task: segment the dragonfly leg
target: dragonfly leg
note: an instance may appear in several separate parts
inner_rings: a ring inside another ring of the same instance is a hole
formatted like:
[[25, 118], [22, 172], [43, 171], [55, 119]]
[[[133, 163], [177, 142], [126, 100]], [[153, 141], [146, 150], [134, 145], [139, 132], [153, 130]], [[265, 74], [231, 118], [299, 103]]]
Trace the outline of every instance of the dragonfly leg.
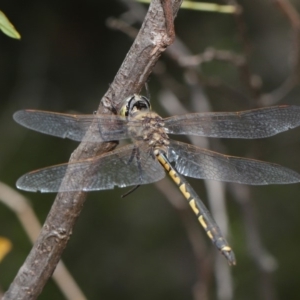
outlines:
[[136, 157], [137, 153], [137, 148], [135, 145], [134, 148], [133, 148], [129, 159], [127, 163], [128, 165], [132, 163], [133, 159]]
[[135, 186], [125, 193], [121, 195], [121, 198], [125, 198], [126, 197], [132, 193], [141, 186], [139, 185], [137, 185]]
[[[142, 176], [143, 172], [141, 162], [140, 151], [138, 147], [134, 146], [130, 157], [127, 164], [129, 165], [129, 164], [133, 163], [133, 160], [136, 159], [137, 166], [140, 180], [140, 182], [143, 182], [143, 180]], [[131, 191], [129, 191], [129, 194], [137, 188], [138, 188], [139, 185], [136, 185], [138, 186]], [[126, 196], [128, 193], [125, 194], [125, 195]]]

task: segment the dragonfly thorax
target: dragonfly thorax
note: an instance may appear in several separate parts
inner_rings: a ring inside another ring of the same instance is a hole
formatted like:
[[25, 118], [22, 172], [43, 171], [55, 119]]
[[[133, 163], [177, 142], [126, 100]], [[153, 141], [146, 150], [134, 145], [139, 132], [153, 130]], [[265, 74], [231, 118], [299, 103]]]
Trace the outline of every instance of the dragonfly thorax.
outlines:
[[[130, 137], [133, 141], [143, 141], [147, 143], [152, 149], [156, 149], [162, 151], [166, 154], [168, 152], [169, 138], [164, 127], [165, 125], [164, 121], [159, 115], [154, 112], [150, 111], [141, 111], [134, 114], [130, 120], [132, 121], [128, 127]], [[135, 125], [134, 121], [138, 121]]]

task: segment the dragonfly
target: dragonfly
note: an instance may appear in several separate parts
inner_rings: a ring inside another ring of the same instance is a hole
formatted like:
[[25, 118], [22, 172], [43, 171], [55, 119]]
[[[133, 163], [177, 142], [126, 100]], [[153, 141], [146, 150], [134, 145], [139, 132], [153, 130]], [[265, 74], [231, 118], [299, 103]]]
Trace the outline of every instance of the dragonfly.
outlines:
[[[26, 191], [55, 192], [88, 191], [112, 189], [116, 186], [121, 187], [137, 186], [156, 182], [164, 178], [167, 173], [175, 183], [189, 204], [206, 233], [218, 250], [224, 255], [230, 265], [236, 265], [235, 254], [208, 210], [197, 194], [184, 177], [188, 177], [238, 183], [252, 185], [287, 184], [300, 182], [300, 174], [290, 169], [276, 164], [250, 159], [225, 155], [182, 142], [170, 139], [168, 135], [190, 135], [221, 138], [255, 139], [269, 137], [296, 127], [300, 125], [300, 106], [291, 106], [285, 105], [235, 112], [221, 112], [191, 113], [163, 118], [152, 110], [150, 102], [147, 97], [135, 94], [125, 99], [118, 115], [96, 115], [67, 114], [36, 110], [20, 110], [13, 114], [14, 120], [23, 126], [42, 133], [72, 140], [95, 143], [131, 139], [132, 143], [119, 147], [112, 151], [102, 155], [80, 161], [51, 166], [30, 172], [20, 177], [16, 184], [18, 188]], [[76, 176], [76, 180], [63, 181], [66, 173]]]

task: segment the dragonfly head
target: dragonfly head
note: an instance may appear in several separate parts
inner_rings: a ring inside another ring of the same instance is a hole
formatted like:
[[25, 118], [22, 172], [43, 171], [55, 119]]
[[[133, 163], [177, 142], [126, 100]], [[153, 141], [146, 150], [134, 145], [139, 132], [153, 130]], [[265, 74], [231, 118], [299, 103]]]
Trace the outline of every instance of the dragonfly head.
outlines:
[[137, 112], [142, 111], [147, 111], [151, 110], [150, 100], [143, 96], [135, 94], [125, 99], [124, 103], [121, 108], [120, 111], [120, 115], [126, 117], [131, 116]]

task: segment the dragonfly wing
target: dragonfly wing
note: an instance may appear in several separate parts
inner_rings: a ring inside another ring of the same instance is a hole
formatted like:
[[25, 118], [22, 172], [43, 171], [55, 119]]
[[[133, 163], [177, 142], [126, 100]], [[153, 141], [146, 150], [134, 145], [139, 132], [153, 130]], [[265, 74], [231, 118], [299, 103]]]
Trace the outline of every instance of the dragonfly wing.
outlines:
[[[145, 184], [158, 181], [165, 176], [165, 172], [154, 156], [148, 153], [141, 148], [131, 144], [117, 149], [106, 154], [93, 158], [72, 163], [57, 165], [34, 171], [26, 174], [19, 178], [17, 182], [17, 187], [22, 190], [47, 192], [82, 191], [86, 191], [112, 189], [116, 186], [122, 187]], [[69, 176], [64, 178], [67, 171]]]
[[[32, 110], [22, 110], [16, 112], [13, 116], [15, 121], [25, 127], [42, 133], [64, 138], [68, 138], [77, 141], [83, 140], [88, 129], [92, 130], [90, 137], [85, 141], [94, 142], [98, 142], [118, 140], [128, 138], [127, 127], [127, 121], [124, 117], [112, 115], [80, 115], [64, 114], [44, 111]], [[93, 124], [93, 127], [89, 127]]]
[[300, 182], [300, 174], [292, 170], [276, 164], [264, 162], [256, 160], [237, 157], [224, 155], [188, 144], [176, 141], [170, 141], [169, 159], [175, 162], [175, 166], [179, 173], [183, 175], [195, 178], [209, 179], [221, 181], [234, 182], [252, 185], [283, 184], [295, 183]]
[[170, 134], [178, 134], [226, 138], [241, 138], [248, 139], [263, 138], [275, 135], [279, 133], [298, 126], [300, 125], [300, 106], [291, 106], [284, 105], [238, 112], [204, 113], [194, 113], [170, 117], [165, 119], [165, 126]]

